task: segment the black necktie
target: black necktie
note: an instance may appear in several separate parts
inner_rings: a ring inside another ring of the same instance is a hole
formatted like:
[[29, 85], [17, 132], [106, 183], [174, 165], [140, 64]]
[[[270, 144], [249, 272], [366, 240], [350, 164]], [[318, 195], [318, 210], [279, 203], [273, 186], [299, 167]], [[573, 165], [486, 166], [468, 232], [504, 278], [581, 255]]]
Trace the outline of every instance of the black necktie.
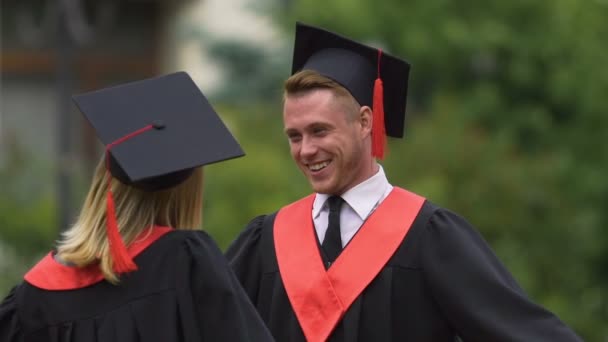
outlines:
[[344, 202], [342, 198], [338, 196], [332, 196], [328, 198], [329, 210], [328, 227], [322, 245], [323, 250], [324, 250], [330, 264], [334, 262], [342, 250], [342, 246], [340, 228], [340, 209], [343, 202]]

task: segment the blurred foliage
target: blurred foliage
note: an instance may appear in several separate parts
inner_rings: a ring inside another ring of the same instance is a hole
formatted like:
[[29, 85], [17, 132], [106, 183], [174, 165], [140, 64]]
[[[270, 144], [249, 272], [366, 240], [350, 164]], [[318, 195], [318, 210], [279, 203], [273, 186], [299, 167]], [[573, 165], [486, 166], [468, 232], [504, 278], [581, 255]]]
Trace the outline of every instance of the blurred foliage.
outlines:
[[285, 51], [274, 53], [263, 49], [250, 43], [232, 40], [212, 39], [204, 46], [209, 50], [209, 54], [227, 71], [223, 83], [228, 85], [211, 95], [217, 102], [228, 102], [233, 105], [244, 106], [261, 103], [265, 105], [275, 99], [280, 98], [282, 89], [278, 86], [283, 78], [289, 71], [287, 62], [289, 58]]
[[55, 223], [56, 210], [52, 196], [52, 192], [50, 188], [52, 174], [43, 162], [36, 161], [25, 153], [16, 142], [12, 142], [7, 150], [7, 154], [3, 160], [5, 167], [0, 167], [0, 188], [2, 192], [0, 199], [0, 275], [0, 293], [4, 294], [11, 287], [17, 283], [22, 276], [25, 268], [35, 263], [36, 259], [49, 250], [56, 236]]
[[[405, 139], [390, 141], [388, 158], [382, 163], [392, 183], [418, 192], [436, 203], [462, 215], [477, 227], [512, 273], [534, 300], [551, 310], [589, 341], [608, 340], [608, 231], [602, 228], [608, 226], [608, 156], [603, 143], [608, 135], [608, 101], [608, 68], [603, 67], [608, 54], [608, 3], [600, 0], [510, 1], [401, 1], [305, 0], [280, 3], [273, 16], [291, 44], [295, 19], [377, 45], [392, 54], [404, 57], [412, 64]], [[309, 192], [308, 185], [290, 158], [281, 120], [281, 82], [289, 73], [290, 53], [274, 55], [246, 44], [217, 41], [211, 52], [230, 70], [226, 87], [211, 100], [245, 150], [248, 156], [205, 168], [204, 226], [224, 249], [253, 216], [271, 212]], [[38, 168], [44, 167], [13, 156], [0, 171], [0, 242], [0, 257], [10, 252], [14, 263], [0, 261], [1, 278], [0, 290], [5, 292], [34, 259], [47, 251], [56, 235], [53, 201]]]

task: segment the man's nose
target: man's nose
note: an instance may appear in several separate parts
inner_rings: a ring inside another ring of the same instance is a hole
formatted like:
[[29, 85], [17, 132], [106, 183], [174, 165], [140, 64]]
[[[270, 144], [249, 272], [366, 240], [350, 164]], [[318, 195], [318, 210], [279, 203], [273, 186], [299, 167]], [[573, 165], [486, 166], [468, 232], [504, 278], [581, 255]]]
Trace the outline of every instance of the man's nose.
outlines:
[[301, 144], [301, 148], [300, 153], [302, 157], [307, 158], [305, 157], [310, 157], [317, 153], [318, 149], [316, 143], [311, 138], [307, 137], [303, 137]]

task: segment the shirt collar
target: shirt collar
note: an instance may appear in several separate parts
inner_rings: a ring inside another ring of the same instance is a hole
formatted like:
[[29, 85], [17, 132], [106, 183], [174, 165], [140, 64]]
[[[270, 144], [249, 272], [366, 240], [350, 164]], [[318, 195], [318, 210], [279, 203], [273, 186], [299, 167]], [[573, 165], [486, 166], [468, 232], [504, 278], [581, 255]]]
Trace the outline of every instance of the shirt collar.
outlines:
[[[344, 199], [344, 200], [357, 214], [363, 221], [375, 207], [387, 190], [391, 186], [388, 181], [381, 165], [379, 167], [378, 173], [352, 188], [340, 196]], [[313, 205], [313, 218], [317, 217], [325, 206], [325, 202], [332, 195], [317, 193]]]

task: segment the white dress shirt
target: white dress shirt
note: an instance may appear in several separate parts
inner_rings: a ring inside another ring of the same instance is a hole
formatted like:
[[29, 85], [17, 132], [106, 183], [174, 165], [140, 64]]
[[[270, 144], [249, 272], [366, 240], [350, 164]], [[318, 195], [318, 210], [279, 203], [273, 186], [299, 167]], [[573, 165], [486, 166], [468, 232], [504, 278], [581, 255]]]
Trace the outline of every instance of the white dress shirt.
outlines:
[[[388, 195], [392, 191], [393, 187], [388, 181], [381, 165], [376, 174], [363, 182], [350, 189], [341, 196], [345, 202], [341, 207], [340, 216], [340, 227], [342, 244], [343, 248], [352, 238], [360, 228], [365, 220]], [[332, 195], [317, 193], [313, 203], [312, 216], [317, 236], [322, 244], [326, 233], [328, 222], [329, 209], [326, 201]]]

